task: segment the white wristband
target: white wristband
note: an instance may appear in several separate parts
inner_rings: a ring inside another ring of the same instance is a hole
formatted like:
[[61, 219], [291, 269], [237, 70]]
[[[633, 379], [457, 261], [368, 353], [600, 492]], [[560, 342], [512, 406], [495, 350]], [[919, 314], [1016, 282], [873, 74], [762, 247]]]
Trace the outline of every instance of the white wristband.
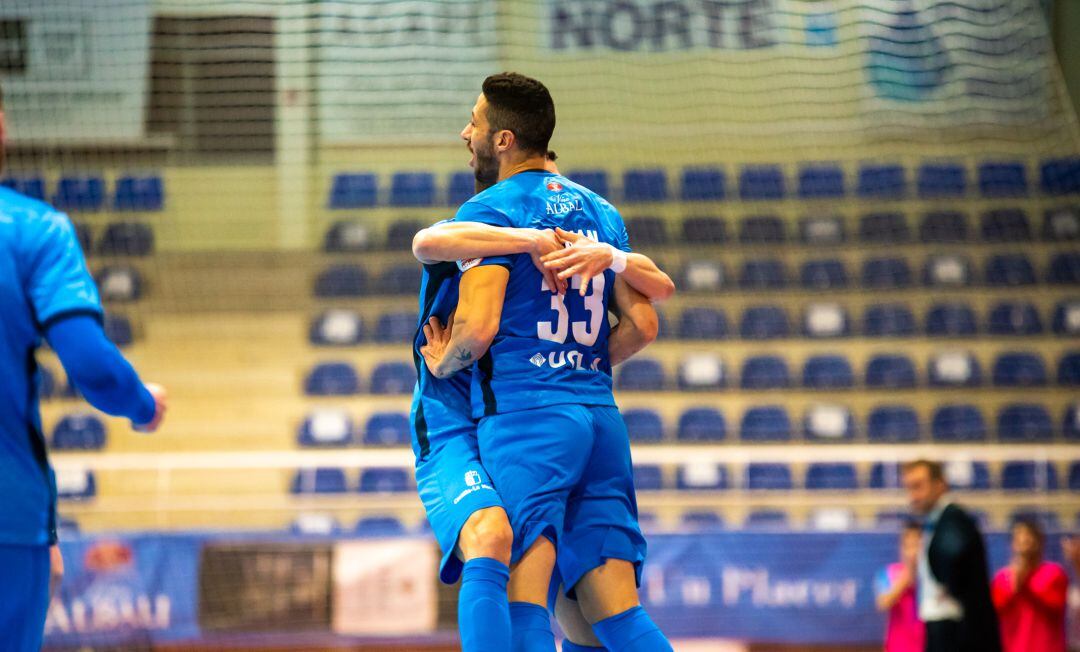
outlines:
[[612, 270], [615, 274], [620, 274], [627, 268], [627, 253], [609, 244], [609, 246], [612, 252], [613, 259], [608, 269]]

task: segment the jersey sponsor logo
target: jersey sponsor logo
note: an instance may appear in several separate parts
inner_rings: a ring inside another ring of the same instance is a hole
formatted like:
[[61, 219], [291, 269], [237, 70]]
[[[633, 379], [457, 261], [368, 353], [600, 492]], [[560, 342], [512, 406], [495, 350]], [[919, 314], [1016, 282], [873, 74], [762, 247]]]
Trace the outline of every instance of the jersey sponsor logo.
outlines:
[[536, 353], [529, 359], [532, 364], [538, 367], [542, 367], [546, 362], [544, 356], [540, 353]]
[[466, 472], [464, 477], [466, 485], [469, 487], [475, 486], [481, 483], [481, 478], [479, 473], [475, 470], [471, 470]]
[[467, 487], [457, 495], [453, 501], [453, 504], [457, 504], [471, 494], [483, 490], [489, 490], [494, 491], [494, 487], [488, 483], [484, 483], [478, 471], [471, 470], [464, 473], [464, 479]]
[[573, 193], [559, 193], [549, 198], [546, 202], [546, 215], [566, 215], [570, 213], [583, 210], [583, 203], [580, 197]]
[[482, 258], [472, 258], [472, 259], [459, 260], [457, 264], [460, 271], [464, 272], [480, 264], [484, 259]]
[[549, 191], [554, 192], [561, 192], [563, 189], [563, 185], [556, 180], [552, 179], [547, 182], [546, 186]]
[[579, 350], [556, 350], [548, 353], [546, 357], [541, 353], [534, 354], [529, 360], [533, 365], [540, 368], [547, 364], [553, 369], [558, 369], [566, 367], [572, 370], [581, 370], [600, 371], [601, 358], [589, 356], [590, 361], [586, 363], [586, 355]]

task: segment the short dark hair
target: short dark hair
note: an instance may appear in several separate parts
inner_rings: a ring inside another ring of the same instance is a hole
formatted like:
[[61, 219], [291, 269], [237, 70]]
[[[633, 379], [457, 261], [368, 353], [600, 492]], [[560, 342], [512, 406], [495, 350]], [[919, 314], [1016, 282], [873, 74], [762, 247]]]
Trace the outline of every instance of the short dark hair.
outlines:
[[487, 115], [491, 131], [509, 130], [514, 134], [518, 145], [523, 151], [546, 154], [556, 123], [554, 104], [548, 89], [538, 80], [513, 72], [504, 72], [487, 77], [483, 82], [482, 90], [488, 104]]
[[1012, 523], [1011, 529], [1022, 528], [1026, 529], [1039, 542], [1040, 546], [1044, 546], [1046, 537], [1041, 525], [1036, 518], [1029, 516], [1018, 516]]
[[919, 459], [905, 463], [902, 467], [902, 472], [906, 474], [920, 468], [926, 468], [932, 481], [946, 481], [943, 465], [939, 462], [925, 459]]
[[547, 160], [554, 162], [556, 161], [558, 157], [556, 152], [553, 150], [548, 150], [545, 155]]

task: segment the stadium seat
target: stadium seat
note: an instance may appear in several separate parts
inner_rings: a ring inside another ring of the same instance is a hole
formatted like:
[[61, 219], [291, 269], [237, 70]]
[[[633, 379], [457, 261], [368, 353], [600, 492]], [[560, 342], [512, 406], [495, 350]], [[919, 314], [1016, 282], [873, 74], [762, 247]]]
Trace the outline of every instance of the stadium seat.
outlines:
[[880, 510], [875, 513], [873, 526], [875, 529], [890, 532], [898, 532], [910, 522], [912, 522], [914, 517], [907, 510]]
[[418, 294], [421, 286], [422, 272], [421, 268], [414, 262], [389, 266], [382, 273], [374, 289], [378, 294], [399, 295], [410, 295], [414, 296]]
[[435, 175], [428, 172], [399, 172], [392, 175], [389, 205], [402, 207], [413, 206], [433, 206], [435, 202]]
[[455, 172], [450, 175], [448, 183], [447, 198], [448, 205], [453, 206], [459, 206], [465, 203], [475, 194], [475, 175], [471, 172]]
[[691, 260], [683, 270], [683, 286], [688, 290], [698, 292], [710, 292], [720, 289], [725, 283], [725, 271], [723, 265], [719, 262], [708, 260]]
[[997, 416], [997, 430], [1000, 441], [1007, 443], [1048, 442], [1052, 440], [1054, 435], [1051, 417], [1045, 408], [1041, 405], [1030, 403], [1013, 403], [1000, 409]]
[[13, 175], [7, 176], [0, 180], [0, 185], [4, 186], [29, 197], [41, 201], [46, 201], [45, 178], [38, 173], [29, 174], [15, 176]]
[[417, 331], [418, 316], [416, 312], [392, 312], [381, 315], [376, 325], [374, 336], [375, 341], [381, 343], [402, 343], [410, 341]]
[[658, 491], [664, 489], [663, 469], [657, 465], [633, 465], [634, 486], [637, 491]]
[[55, 476], [57, 496], [60, 500], [77, 501], [89, 500], [96, 496], [97, 486], [94, 471], [70, 468], [56, 469]]
[[667, 383], [666, 375], [663, 366], [658, 360], [645, 357], [636, 357], [625, 362], [616, 369], [615, 387], [621, 391], [658, 391], [666, 389]]
[[410, 444], [411, 434], [409, 418], [407, 414], [400, 412], [376, 412], [371, 415], [366, 424], [362, 440], [365, 445], [404, 446]]
[[303, 447], [336, 446], [346, 446], [352, 444], [354, 431], [352, 419], [346, 411], [338, 409], [322, 408], [311, 412], [301, 425], [298, 435], [298, 444]]
[[1059, 335], [1063, 335], [1080, 336], [1080, 300], [1067, 300], [1058, 303], [1055, 307], [1053, 318], [1053, 331]]
[[578, 170], [570, 173], [566, 175], [568, 179], [606, 198], [611, 198], [607, 173], [602, 170]]
[[78, 175], [74, 176], [64, 176], [59, 179], [56, 191], [53, 195], [51, 203], [59, 210], [81, 212], [95, 212], [101, 210], [104, 204], [105, 184], [101, 177], [89, 175]]
[[852, 389], [855, 383], [853, 370], [847, 358], [841, 355], [816, 355], [808, 358], [804, 364], [802, 384], [806, 389], [819, 390]]
[[788, 283], [788, 274], [783, 262], [778, 259], [766, 259], [762, 260], [747, 260], [743, 263], [739, 279], [740, 288], [744, 290], [772, 290], [785, 288]]
[[861, 283], [864, 288], [878, 290], [905, 288], [911, 286], [913, 281], [912, 271], [906, 259], [895, 257], [869, 258], [863, 262], [861, 273]]
[[727, 468], [721, 465], [709, 462], [692, 462], [677, 468], [676, 488], [680, 490], [701, 491], [715, 491], [728, 489], [729, 483]]
[[925, 163], [920, 165], [917, 174], [917, 193], [920, 198], [941, 198], [962, 197], [966, 191], [966, 171], [963, 165], [957, 164], [941, 164]]
[[679, 370], [678, 384], [680, 389], [690, 391], [703, 391], [716, 390], [726, 386], [726, 376], [721, 359], [711, 354], [695, 354], [684, 358], [680, 365]]
[[821, 532], [843, 532], [855, 529], [856, 519], [854, 511], [848, 508], [832, 507], [820, 507], [811, 510], [808, 521], [810, 529]]
[[720, 168], [687, 168], [682, 171], [681, 184], [681, 197], [683, 201], [694, 201], [723, 200], [726, 196], [726, 175]]
[[1080, 403], [1074, 403], [1065, 409], [1062, 419], [1062, 429], [1065, 439], [1071, 442], [1075, 442], [1080, 441]]
[[377, 201], [377, 179], [375, 173], [341, 173], [334, 176], [331, 187], [328, 207], [335, 210], [364, 208], [376, 206]]
[[1044, 462], [1040, 463], [1032, 461], [1010, 461], [1003, 464], [1001, 474], [1001, 486], [1004, 491], [1057, 491], [1058, 485], [1057, 470], [1053, 464]]
[[961, 303], [936, 303], [931, 306], [926, 315], [925, 322], [925, 331], [928, 336], [937, 337], [969, 337], [974, 335], [978, 332], [977, 319], [974, 311], [970, 305]]
[[868, 337], [911, 337], [916, 334], [915, 319], [909, 307], [904, 304], [874, 304], [867, 307], [863, 321], [863, 334]]
[[665, 220], [659, 217], [636, 217], [627, 219], [625, 223], [631, 244], [635, 246], [644, 245], [662, 245], [668, 243], [667, 224]]
[[104, 423], [96, 415], [84, 413], [67, 415], [58, 422], [53, 431], [51, 445], [54, 450], [100, 450], [105, 447], [106, 439], [106, 431]]
[[668, 200], [668, 193], [666, 173], [663, 169], [649, 169], [647, 170], [627, 170], [623, 177], [623, 198], [626, 203], [639, 202], [659, 202]]
[[785, 242], [787, 238], [784, 222], [780, 217], [770, 215], [746, 217], [739, 222], [739, 241], [743, 244], [776, 244]]
[[100, 270], [95, 276], [96, 281], [102, 301], [129, 302], [138, 300], [142, 296], [143, 283], [142, 278], [137, 269], [127, 266], [108, 266]]
[[1000, 387], [1037, 387], [1046, 385], [1048, 381], [1047, 369], [1043, 358], [1038, 353], [1026, 352], [1006, 352], [999, 355], [994, 361], [992, 373], [992, 380], [994, 385]]
[[339, 220], [331, 225], [324, 236], [323, 251], [330, 253], [354, 253], [368, 250], [371, 244], [369, 231], [367, 226], [355, 220]]
[[740, 335], [743, 339], [754, 340], [766, 340], [786, 338], [790, 335], [790, 327], [786, 313], [780, 306], [764, 305], [748, 307], [744, 312], [740, 324]]
[[367, 275], [365, 270], [357, 265], [335, 265], [328, 268], [318, 275], [315, 281], [314, 290], [315, 296], [321, 298], [335, 298], [363, 296], [367, 291]]
[[1069, 491], [1076, 492], [1080, 492], [1080, 462], [1074, 461], [1068, 465], [1068, 477], [1067, 484]]
[[309, 340], [313, 345], [328, 346], [352, 346], [358, 344], [364, 336], [363, 322], [359, 314], [351, 310], [337, 309], [332, 309], [324, 312], [313, 319], [309, 328]]
[[785, 408], [778, 405], [758, 406], [747, 409], [742, 418], [740, 430], [740, 439], [745, 442], [780, 442], [792, 440], [792, 428], [789, 416]]
[[97, 244], [97, 253], [108, 256], [146, 256], [153, 253], [155, 243], [153, 230], [149, 225], [135, 222], [118, 222], [107, 225]]
[[987, 426], [982, 414], [977, 406], [969, 404], [952, 404], [938, 407], [933, 414], [931, 430], [933, 441], [944, 443], [983, 442], [987, 440]]
[[783, 511], [774, 509], [758, 509], [750, 512], [743, 524], [744, 529], [777, 530], [785, 530], [790, 527], [787, 513]]
[[682, 223], [682, 233], [684, 242], [691, 244], [721, 244], [727, 242], [727, 233], [726, 224], [721, 218], [708, 216], [687, 217]]
[[919, 239], [925, 243], [951, 243], [964, 242], [968, 240], [969, 229], [966, 214], [955, 211], [932, 211], [924, 214], [919, 227]]
[[709, 407], [694, 407], [686, 409], [680, 416], [678, 424], [677, 439], [681, 442], [718, 442], [726, 439], [726, 422], [724, 416], [719, 410]]
[[305, 394], [311, 396], [336, 396], [353, 395], [359, 393], [360, 383], [359, 377], [354, 367], [346, 362], [329, 362], [316, 365], [305, 380], [304, 387]]
[[1037, 282], [1034, 268], [1029, 258], [1023, 254], [1000, 254], [989, 257], [986, 264], [985, 278], [988, 285], [995, 286], [1021, 286], [1032, 285]]
[[412, 243], [416, 233], [429, 225], [417, 219], [401, 219], [393, 222], [388, 226], [385, 245], [387, 249], [394, 250], [411, 250]]
[[928, 364], [928, 384], [932, 387], [973, 387], [981, 384], [982, 378], [981, 366], [972, 353], [965, 351], [945, 351], [932, 355]]
[[1045, 210], [1042, 233], [1043, 239], [1051, 242], [1072, 241], [1080, 239], [1080, 205], [1074, 205]]
[[65, 540], [72, 538], [78, 537], [81, 529], [77, 520], [73, 518], [67, 517], [60, 515], [57, 520], [57, 530], [59, 537]]
[[928, 256], [923, 269], [923, 283], [928, 286], [935, 287], [951, 287], [966, 286], [970, 284], [972, 279], [972, 265], [970, 259], [965, 256], [953, 254]]
[[868, 487], [873, 490], [897, 490], [901, 488], [901, 466], [897, 463], [890, 463], [876, 462], [871, 466]]
[[1064, 353], [1059, 361], [1057, 369], [1057, 383], [1063, 386], [1080, 387], [1080, 351], [1072, 351]]
[[807, 260], [801, 267], [800, 278], [802, 287], [809, 290], [832, 290], [848, 287], [848, 276], [842, 261], [838, 259]]
[[1046, 279], [1048, 283], [1061, 285], [1080, 285], [1080, 252], [1069, 252], [1057, 254], [1051, 260], [1046, 275]]
[[988, 210], [982, 215], [980, 228], [982, 240], [986, 242], [1001, 243], [1024, 242], [1032, 240], [1032, 228], [1027, 214], [1024, 210], [1017, 208], [1005, 208]]
[[789, 491], [793, 489], [792, 475], [791, 470], [787, 465], [778, 463], [756, 463], [752, 462], [746, 466], [745, 488], [752, 491], [760, 490], [767, 491]]
[[122, 315], [112, 314], [106, 314], [104, 320], [104, 331], [108, 339], [116, 346], [122, 348], [132, 344], [135, 339], [134, 329], [129, 319]]
[[116, 182], [112, 207], [114, 211], [143, 211], [148, 212], [164, 210], [164, 184], [161, 176], [157, 175], [136, 176], [126, 175], [118, 178]]
[[658, 443], [664, 439], [664, 427], [660, 414], [654, 410], [647, 408], [632, 408], [621, 411], [627, 429], [630, 441], [637, 443]]
[[87, 224], [79, 222], [73, 222], [73, 226], [75, 230], [75, 234], [80, 247], [84, 253], [87, 258], [95, 252], [92, 228]]
[[332, 514], [310, 512], [306, 512], [298, 515], [290, 525], [290, 533], [300, 536], [330, 536], [339, 534], [341, 530], [340, 524]]
[[742, 367], [740, 385], [743, 390], [759, 390], [780, 389], [790, 387], [791, 381], [786, 361], [781, 357], [768, 355], [747, 357]]
[[817, 404], [809, 407], [804, 416], [804, 432], [807, 439], [818, 441], [842, 441], [851, 440], [854, 436], [854, 423], [850, 410], [845, 407], [837, 405]]
[[985, 491], [991, 489], [991, 481], [989, 469], [985, 462], [974, 462], [963, 460], [952, 460], [945, 464], [944, 469], [946, 478], [951, 486], [957, 489], [967, 491]]
[[348, 490], [345, 471], [339, 468], [323, 468], [305, 469], [297, 471], [293, 478], [290, 491], [294, 494], [331, 494], [344, 493]]
[[705, 532], [722, 530], [724, 526], [724, 521], [721, 515], [714, 511], [700, 510], [684, 511], [680, 518], [679, 530], [689, 532]]
[[1041, 334], [1043, 330], [1042, 321], [1034, 304], [1027, 302], [1006, 301], [998, 303], [992, 307], [988, 316], [988, 322], [987, 329], [989, 334], [997, 336], [1028, 336]]
[[391, 516], [371, 516], [360, 518], [355, 525], [354, 533], [362, 537], [398, 537], [406, 534], [406, 529], [404, 525], [398, 518]]
[[394, 395], [411, 394], [417, 382], [416, 368], [413, 363], [401, 362], [381, 362], [374, 367], [371, 377], [370, 393], [378, 395]]
[[848, 236], [842, 216], [817, 216], [815, 217], [804, 217], [799, 220], [799, 236], [801, 243], [809, 245], [835, 245], [844, 243]]
[[728, 337], [729, 329], [725, 313], [718, 309], [703, 307], [691, 307], [683, 310], [680, 320], [679, 329], [679, 338], [690, 340], [708, 340], [723, 339]]
[[834, 164], [815, 164], [801, 167], [798, 174], [798, 196], [803, 199], [832, 198], [843, 197], [845, 193], [843, 168]]
[[1019, 162], [988, 162], [979, 165], [978, 172], [980, 193], [985, 197], [1018, 197], [1028, 195], [1028, 189], [1026, 169], [1024, 164]]
[[739, 179], [739, 197], [744, 200], [773, 200], [782, 199], [785, 195], [785, 182], [783, 173], [778, 165], [754, 165], [741, 168]]
[[675, 337], [677, 334], [675, 330], [671, 325], [664, 310], [654, 306], [657, 317], [658, 325], [658, 330], [657, 339], [665, 339]]
[[909, 242], [911, 238], [910, 230], [904, 214], [888, 212], [889, 213], [871, 213], [862, 216], [859, 221], [859, 241], [866, 243], [890, 245]]
[[913, 361], [905, 355], [876, 355], [870, 359], [867, 365], [865, 375], [865, 384], [868, 388], [883, 389], [901, 389], [914, 388], [917, 383], [917, 376]]
[[881, 165], [865, 164], [858, 170], [857, 195], [864, 198], [901, 198], [907, 194], [907, 181], [904, 168], [900, 165]]
[[1046, 194], [1053, 195], [1080, 194], [1080, 157], [1045, 160], [1040, 167], [1040, 178], [1042, 191]]
[[360, 472], [358, 489], [360, 493], [398, 493], [410, 491], [412, 486], [411, 471], [397, 467], [370, 467], [364, 469]]
[[817, 339], [845, 337], [850, 335], [850, 320], [844, 307], [837, 303], [817, 303], [808, 305], [804, 313], [802, 331], [804, 336]]
[[875, 443], [909, 443], [918, 441], [921, 436], [921, 431], [918, 416], [911, 407], [904, 405], [882, 405], [873, 409], [868, 417], [867, 434], [869, 441]]

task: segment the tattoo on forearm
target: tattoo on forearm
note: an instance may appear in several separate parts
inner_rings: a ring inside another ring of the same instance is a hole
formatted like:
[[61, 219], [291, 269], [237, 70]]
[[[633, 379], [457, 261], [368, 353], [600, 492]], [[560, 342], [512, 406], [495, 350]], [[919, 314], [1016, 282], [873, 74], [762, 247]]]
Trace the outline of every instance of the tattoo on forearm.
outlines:
[[474, 361], [474, 355], [470, 350], [460, 345], [453, 354], [446, 357], [439, 366], [444, 377], [451, 375], [468, 366]]
[[463, 365], [471, 363], [473, 360], [473, 353], [464, 347], [458, 347], [455, 357], [456, 362]]

